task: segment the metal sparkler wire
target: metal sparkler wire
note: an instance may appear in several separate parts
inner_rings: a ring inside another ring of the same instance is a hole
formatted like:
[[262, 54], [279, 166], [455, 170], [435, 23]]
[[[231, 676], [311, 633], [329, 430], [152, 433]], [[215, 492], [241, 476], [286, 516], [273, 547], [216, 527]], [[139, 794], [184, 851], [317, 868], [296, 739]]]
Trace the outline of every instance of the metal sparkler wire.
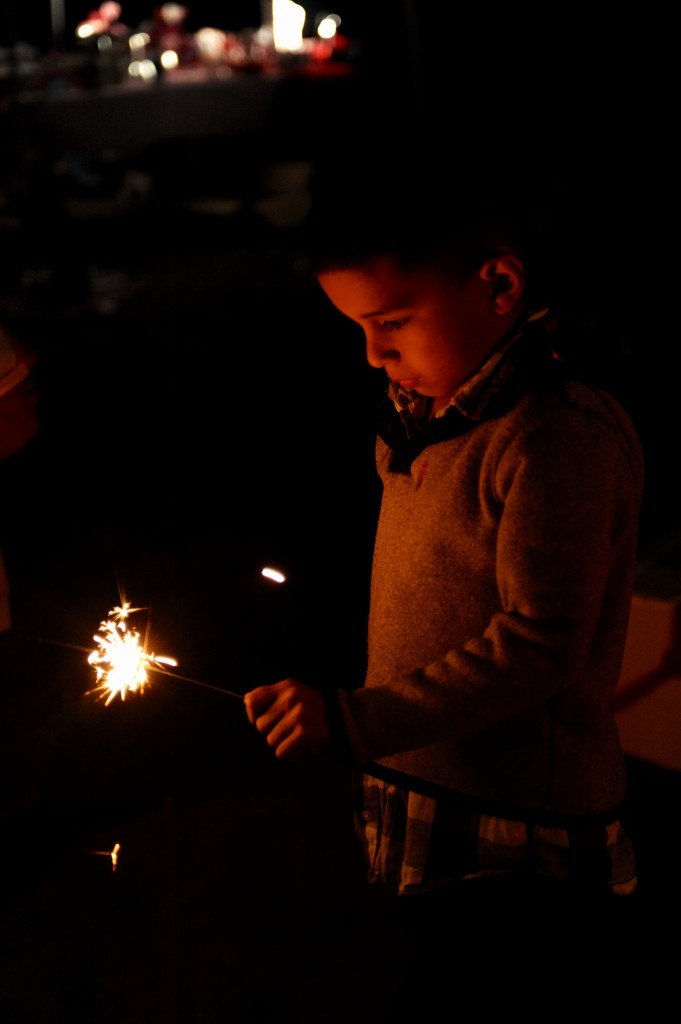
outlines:
[[149, 670], [161, 674], [177, 680], [184, 681], [209, 689], [214, 690], [220, 693], [240, 699], [243, 699], [244, 695], [200, 680], [175, 673], [163, 668], [153, 667]]

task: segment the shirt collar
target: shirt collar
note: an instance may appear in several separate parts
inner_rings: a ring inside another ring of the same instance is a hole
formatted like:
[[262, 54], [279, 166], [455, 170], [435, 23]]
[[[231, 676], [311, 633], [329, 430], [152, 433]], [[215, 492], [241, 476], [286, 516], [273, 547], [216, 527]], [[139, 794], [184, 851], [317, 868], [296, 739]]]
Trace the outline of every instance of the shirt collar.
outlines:
[[[453, 407], [469, 419], [479, 419], [488, 402], [504, 384], [507, 376], [503, 367], [507, 355], [523, 335], [530, 324], [545, 320], [547, 328], [552, 321], [548, 307], [531, 313], [502, 338], [477, 372], [455, 393], [446, 407], [432, 414], [432, 419], [439, 419], [447, 415]], [[404, 388], [397, 382], [389, 381], [389, 394], [403, 421], [409, 421], [419, 428], [431, 418], [432, 398], [427, 398], [414, 391]]]

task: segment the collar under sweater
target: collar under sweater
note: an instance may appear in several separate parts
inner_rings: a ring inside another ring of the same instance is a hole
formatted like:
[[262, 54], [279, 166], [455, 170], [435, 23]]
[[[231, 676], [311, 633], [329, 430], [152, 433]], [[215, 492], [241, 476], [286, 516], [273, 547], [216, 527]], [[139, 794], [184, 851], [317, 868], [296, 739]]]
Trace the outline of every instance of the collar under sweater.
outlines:
[[377, 432], [394, 454], [391, 469], [408, 473], [412, 462], [428, 445], [459, 435], [474, 427], [477, 422], [498, 416], [513, 405], [521, 391], [529, 387], [554, 387], [563, 371], [551, 340], [556, 325], [546, 308], [530, 315], [503, 338], [476, 373], [456, 393], [446, 408], [431, 416], [432, 400], [391, 381], [379, 407]]

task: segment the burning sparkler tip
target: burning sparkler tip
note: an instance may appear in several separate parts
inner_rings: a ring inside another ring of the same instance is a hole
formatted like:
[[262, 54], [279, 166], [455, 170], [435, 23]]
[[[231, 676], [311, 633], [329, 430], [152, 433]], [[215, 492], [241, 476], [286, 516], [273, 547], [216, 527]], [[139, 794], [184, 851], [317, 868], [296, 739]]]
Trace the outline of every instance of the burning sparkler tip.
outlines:
[[177, 661], [173, 658], [147, 652], [137, 630], [126, 621], [130, 615], [146, 609], [132, 607], [129, 601], [122, 601], [121, 605], [110, 610], [109, 619], [101, 622], [98, 632], [93, 637], [98, 647], [88, 655], [88, 663], [94, 667], [98, 686], [87, 693], [98, 693], [98, 699], [105, 699], [105, 705], [109, 705], [117, 694], [123, 701], [129, 692], [142, 692], [149, 682], [149, 672], [168, 665], [177, 666]]

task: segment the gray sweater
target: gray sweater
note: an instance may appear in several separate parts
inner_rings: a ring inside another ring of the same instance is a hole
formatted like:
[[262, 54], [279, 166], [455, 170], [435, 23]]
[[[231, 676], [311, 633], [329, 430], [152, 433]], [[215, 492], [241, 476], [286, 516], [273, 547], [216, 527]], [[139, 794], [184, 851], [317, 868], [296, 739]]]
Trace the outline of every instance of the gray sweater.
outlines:
[[627, 414], [609, 394], [556, 373], [527, 372], [546, 357], [516, 343], [500, 362], [492, 359], [469, 384], [445, 418], [450, 425], [400, 459], [379, 436], [375, 453], [383, 490], [373, 558], [366, 685], [339, 694], [340, 713], [356, 765], [375, 763], [480, 800], [522, 810], [543, 810], [570, 815], [601, 813], [616, 805], [626, 793], [625, 763], [611, 704], [621, 667], [634, 579], [638, 521], [643, 485], [643, 460], [638, 436]]

